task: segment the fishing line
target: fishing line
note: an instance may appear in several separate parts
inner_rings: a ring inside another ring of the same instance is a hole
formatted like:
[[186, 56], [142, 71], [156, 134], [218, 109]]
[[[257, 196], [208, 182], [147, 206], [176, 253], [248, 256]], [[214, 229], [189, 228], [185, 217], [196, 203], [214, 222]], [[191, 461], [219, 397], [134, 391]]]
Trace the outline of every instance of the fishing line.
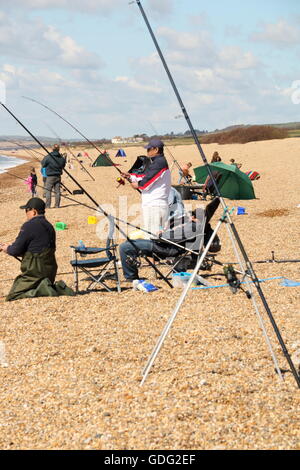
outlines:
[[121, 175], [122, 171], [115, 165], [113, 161], [106, 152], [103, 152], [89, 139], [78, 129], [71, 123], [65, 118], [55, 111], [48, 106], [35, 99], [29, 97], [23, 96], [21, 97], [40, 105], [41, 106], [53, 113], [69, 125], [80, 135], [95, 149], [112, 164]]
[[75, 155], [71, 149], [70, 146], [65, 143], [63, 145], [63, 142], [61, 138], [59, 136], [54, 129], [53, 129], [46, 123], [47, 126], [52, 133], [56, 136], [60, 143], [60, 144], [65, 146], [66, 148], [80, 165], [83, 170], [88, 174], [93, 181], [95, 181], [95, 179], [84, 166], [80, 160], [79, 157], [75, 156]]
[[[99, 204], [96, 209], [100, 211], [105, 217], [113, 217], [113, 219], [128, 226], [139, 230], [157, 239], [157, 236], [150, 232], [144, 229], [129, 222], [119, 218], [111, 215], [105, 212]], [[159, 237], [159, 241], [160, 240], [176, 247], [191, 254], [198, 255], [198, 253], [192, 250], [191, 250], [163, 237]], [[61, 197], [66, 199], [70, 201], [94, 211], [96, 208], [63, 194], [61, 194]], [[6, 175], [7, 174], [23, 181], [26, 181], [26, 179], [8, 171], [6, 171]], [[127, 235], [119, 229], [121, 234], [129, 241], [134, 241], [129, 239]], [[42, 186], [37, 184], [36, 187], [43, 189], [45, 188]], [[49, 191], [54, 194], [54, 190]], [[200, 234], [196, 236], [203, 236]], [[119, 227], [116, 225], [117, 229]]]

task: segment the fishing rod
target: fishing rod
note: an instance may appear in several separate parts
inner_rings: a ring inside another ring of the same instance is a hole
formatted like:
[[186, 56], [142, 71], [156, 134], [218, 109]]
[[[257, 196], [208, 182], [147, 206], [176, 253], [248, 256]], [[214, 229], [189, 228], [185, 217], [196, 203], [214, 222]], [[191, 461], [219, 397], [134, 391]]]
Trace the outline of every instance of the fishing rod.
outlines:
[[[1, 106], [13, 117], [16, 121], [40, 146], [49, 156], [51, 154], [48, 150], [32, 132], [20, 121], [4, 103], [0, 102]], [[64, 167], [63, 170], [70, 178], [86, 195], [97, 207], [99, 205], [98, 204], [95, 200], [82, 186]]]
[[16, 145], [24, 150], [26, 150], [28, 154], [32, 156], [36, 159], [38, 158], [33, 154], [36, 153], [44, 157], [45, 155], [40, 152], [39, 152], [34, 149], [32, 149], [23, 144], [20, 143], [16, 141], [11, 141], [7, 139], [5, 140], [8, 142]]
[[280, 260], [276, 259], [275, 256], [275, 252], [273, 251], [271, 251], [272, 257], [270, 260], [264, 260], [254, 261], [254, 263], [296, 263], [300, 262], [300, 259], [290, 259], [284, 260], [286, 259]]
[[[288, 263], [299, 263], [300, 261], [300, 259], [285, 259], [281, 260], [273, 258], [265, 260], [260, 260], [252, 261], [253, 264], [274, 264], [279, 263], [277, 264]], [[229, 263], [223, 263], [226, 264], [239, 264], [235, 262], [231, 262]], [[274, 253], [273, 251], [272, 253]]]
[[[105, 211], [87, 191], [83, 187], [64, 167], [63, 171], [72, 179], [83, 192], [93, 203], [103, 214], [105, 216], [110, 220], [112, 219], [117, 220], [113, 216]], [[0, 101], [1, 106], [7, 111], [34, 140], [46, 151], [49, 156], [51, 154], [47, 149], [39, 140], [12, 112], [7, 106]], [[127, 240], [135, 249], [138, 255], [141, 255], [140, 251], [138, 249], [131, 239], [127, 235], [119, 226], [119, 225], [115, 223], [115, 226], [117, 229]], [[148, 263], [154, 270], [157, 273], [161, 275], [154, 263], [143, 253], [143, 256]], [[169, 287], [173, 288], [173, 286], [166, 277], [163, 277], [165, 281], [169, 286]]]
[[[170, 82], [183, 114], [185, 118], [200, 154], [213, 184], [216, 194], [220, 199], [220, 201], [226, 214], [226, 218], [229, 224], [228, 231], [238, 258], [239, 259], [238, 253], [234, 244], [234, 239], [235, 239], [247, 268], [246, 271], [250, 276], [252, 280], [275, 333], [284, 355], [290, 367], [298, 387], [300, 389], [300, 378], [284, 342], [266, 299], [260, 285], [259, 281], [249, 258], [230, 215], [227, 210], [227, 207], [220, 192], [218, 185], [206, 158], [205, 154], [203, 150], [196, 132], [193, 126], [175, 83], [169, 69], [146, 15], [142, 6], [140, 0], [135, 0], [138, 6], [154, 44]], [[183, 296], [181, 302], [183, 302], [185, 296]]]
[[[78, 157], [76, 156], [75, 155], [71, 149], [70, 146], [65, 143], [64, 144], [64, 145], [71, 154], [79, 163], [81, 167], [90, 177], [94, 182], [95, 180], [95, 179], [84, 166]], [[49, 129], [57, 138], [62, 145], [62, 140], [56, 132], [47, 124], [46, 124]]]
[[[165, 242], [191, 254], [198, 255], [198, 253], [188, 248], [184, 247], [173, 241], [160, 236], [158, 240]], [[117, 221], [126, 225], [132, 228], [134, 228], [154, 237], [154, 234], [142, 228], [122, 219], [118, 217], [114, 216], [113, 218]], [[95, 208], [87, 204], [77, 200], [67, 195], [61, 194], [61, 197], [66, 199], [77, 204], [92, 210], [95, 210]], [[6, 175], [7, 174], [21, 180], [22, 181], [26, 181], [26, 179], [9, 171], [6, 171]], [[107, 216], [107, 214], [99, 205], [98, 207], [104, 216]], [[43, 186], [37, 184], [36, 187], [43, 189]], [[51, 192], [54, 194], [54, 190], [52, 188]], [[125, 233], [119, 232], [123, 235]], [[202, 234], [199, 235], [202, 236]]]
[[[109, 161], [114, 168], [118, 171], [120, 175], [128, 181], [130, 182], [130, 181], [129, 177], [124, 176], [122, 171], [117, 167], [113, 161], [106, 152], [103, 153], [94, 143], [87, 138], [84, 134], [65, 118], [52, 109], [48, 106], [35, 99], [28, 97], [23, 96], [23, 98], [29, 100], [38, 104], [53, 113], [74, 129], [80, 135], [94, 148], [104, 157]], [[118, 184], [122, 178], [118, 178], [117, 180]], [[140, 193], [141, 192], [139, 189], [135, 189]]]
[[[30, 149], [24, 145], [21, 144], [17, 142], [13, 142], [17, 145], [24, 150], [30, 155], [37, 161], [41, 164], [41, 160], [32, 152], [34, 152], [44, 157], [45, 157], [45, 155], [35, 150], [31, 149]], [[64, 184], [65, 183], [60, 182], [60, 184], [69, 194], [73, 194], [72, 193]], [[7, 140], [7, 142], [14, 143], [11, 141]]]
[[[114, 219], [114, 224], [117, 229], [127, 240], [134, 248], [138, 256], [143, 256], [148, 263], [154, 270], [157, 274], [161, 275], [170, 288], [174, 287], [166, 277], [161, 274], [155, 264], [145, 255], [141, 253], [134, 243], [120, 227], [115, 221], [121, 222], [127, 225], [135, 228], [140, 230], [153, 236], [153, 234], [143, 229], [108, 213], [99, 205], [97, 205], [97, 209], [109, 220]], [[160, 240], [164, 241], [179, 248], [187, 251], [196, 255], [198, 254], [192, 251], [188, 249], [181, 246], [176, 243], [162, 237], [160, 237]], [[62, 197], [83, 206], [88, 208], [94, 210], [95, 208], [62, 194], [61, 193], [61, 197]], [[7, 174], [23, 181], [25, 181], [25, 179], [19, 176], [7, 171], [6, 174]], [[42, 186], [38, 185], [36, 186], [43, 188]]]
[[48, 106], [35, 99], [28, 97], [23, 96], [23, 98], [38, 104], [53, 113], [69, 125], [80, 135], [95, 149], [112, 164], [121, 175], [122, 171], [115, 165], [113, 161], [108, 155], [106, 152], [103, 152], [89, 139], [78, 129], [71, 123], [65, 118], [55, 111]]

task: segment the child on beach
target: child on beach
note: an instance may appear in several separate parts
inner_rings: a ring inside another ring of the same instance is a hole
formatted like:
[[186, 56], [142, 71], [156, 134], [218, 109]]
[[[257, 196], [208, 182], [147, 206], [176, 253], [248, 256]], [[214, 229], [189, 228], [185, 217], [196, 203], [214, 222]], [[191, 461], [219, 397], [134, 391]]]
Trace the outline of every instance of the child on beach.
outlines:
[[37, 176], [34, 168], [31, 168], [31, 170], [30, 174], [26, 180], [25, 179], [25, 183], [26, 185], [27, 183], [29, 192], [31, 192], [33, 198], [37, 194], [36, 190], [37, 182]]
[[30, 175], [31, 177], [31, 188], [32, 197], [36, 196], [37, 192], [36, 193], [36, 188], [38, 181], [37, 182], [37, 177], [36, 173], [35, 168], [33, 168], [32, 166]]

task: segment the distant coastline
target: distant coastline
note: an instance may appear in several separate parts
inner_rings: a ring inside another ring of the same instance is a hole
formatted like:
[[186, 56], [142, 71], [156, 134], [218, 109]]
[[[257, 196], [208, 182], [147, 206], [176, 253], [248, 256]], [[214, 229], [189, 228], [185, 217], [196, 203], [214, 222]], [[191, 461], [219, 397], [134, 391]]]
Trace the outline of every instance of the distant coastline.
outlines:
[[0, 156], [0, 174], [4, 173], [11, 168], [21, 165], [28, 162], [28, 160], [23, 159], [18, 156], [6, 155], [5, 155], [1, 153]]

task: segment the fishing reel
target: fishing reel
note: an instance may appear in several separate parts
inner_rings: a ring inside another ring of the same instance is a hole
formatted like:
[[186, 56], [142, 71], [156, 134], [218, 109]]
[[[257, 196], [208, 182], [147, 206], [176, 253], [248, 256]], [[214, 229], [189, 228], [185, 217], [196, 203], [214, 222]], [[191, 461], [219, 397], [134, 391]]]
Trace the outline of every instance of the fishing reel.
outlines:
[[141, 263], [140, 259], [133, 257], [129, 255], [126, 258], [126, 263], [131, 266], [135, 268], [139, 268], [141, 265]]
[[118, 182], [118, 184], [117, 188], [122, 185], [125, 185], [125, 181], [122, 177], [118, 177], [116, 181]]
[[223, 270], [224, 272], [225, 277], [233, 294], [235, 294], [239, 288], [241, 283], [237, 277], [234, 269], [232, 265], [227, 265], [229, 266], [224, 266]]

